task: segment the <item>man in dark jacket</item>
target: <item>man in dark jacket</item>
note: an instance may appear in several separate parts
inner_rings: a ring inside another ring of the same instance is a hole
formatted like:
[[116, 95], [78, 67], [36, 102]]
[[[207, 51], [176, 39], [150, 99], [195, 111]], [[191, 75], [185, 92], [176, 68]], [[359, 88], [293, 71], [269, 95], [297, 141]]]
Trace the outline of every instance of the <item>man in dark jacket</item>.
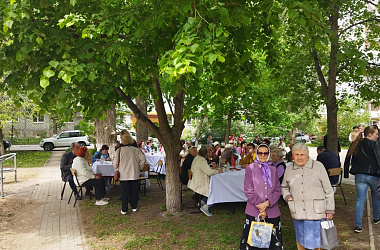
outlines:
[[[317, 148], [318, 157], [317, 155], [317, 161], [321, 162], [324, 166], [327, 172], [328, 172], [329, 169], [334, 168], [339, 168], [341, 165], [339, 157], [334, 153], [328, 150], [324, 148], [326, 147], [320, 146]], [[329, 176], [330, 182], [332, 184], [336, 184], [339, 180], [339, 176]]]
[[188, 183], [188, 170], [192, 168], [191, 167], [193, 160], [197, 155], [197, 149], [196, 147], [192, 147], [189, 149], [189, 153], [186, 157], [182, 165], [182, 167], [180, 175], [180, 179], [183, 184], [187, 185]]
[[72, 168], [73, 159], [76, 157], [77, 152], [80, 147], [81, 146], [77, 143], [75, 142], [71, 144], [69, 152], [64, 153], [61, 159], [60, 165], [62, 181], [64, 181], [68, 182], [75, 195], [78, 199], [81, 199], [78, 192], [71, 173], [70, 168]]

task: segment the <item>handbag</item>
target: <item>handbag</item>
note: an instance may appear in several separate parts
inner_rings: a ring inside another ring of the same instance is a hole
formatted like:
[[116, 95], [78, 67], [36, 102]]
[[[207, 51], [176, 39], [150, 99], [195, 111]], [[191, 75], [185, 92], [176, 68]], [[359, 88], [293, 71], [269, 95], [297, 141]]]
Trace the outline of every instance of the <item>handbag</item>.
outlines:
[[259, 221], [252, 221], [248, 237], [248, 241], [247, 242], [250, 246], [260, 248], [265, 248], [269, 249], [273, 227], [273, 224], [269, 223], [266, 223], [265, 220], [262, 222], [258, 219], [257, 220]]
[[[116, 182], [118, 181], [120, 177], [120, 173], [118, 169], [116, 171], [115, 169], [114, 180]], [[118, 155], [119, 156], [118, 159], [118, 165], [117, 165], [119, 168], [120, 160], [120, 148], [117, 150], [119, 150]]]
[[337, 230], [332, 220], [323, 220], [325, 221], [321, 221], [321, 247], [322, 249], [326, 249], [328, 250], [333, 249], [339, 246], [338, 238], [337, 234]]

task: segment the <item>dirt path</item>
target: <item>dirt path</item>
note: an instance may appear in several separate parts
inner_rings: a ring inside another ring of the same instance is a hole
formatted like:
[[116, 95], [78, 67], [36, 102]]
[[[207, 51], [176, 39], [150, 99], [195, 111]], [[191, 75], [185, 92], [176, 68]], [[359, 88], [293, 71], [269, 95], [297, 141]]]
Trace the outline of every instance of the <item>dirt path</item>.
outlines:
[[15, 184], [13, 173], [6, 174], [4, 189], [5, 191], [5, 197], [0, 200], [0, 249], [83, 249], [84, 242], [80, 228], [80, 224], [79, 209], [72, 207], [73, 202], [67, 204], [68, 198], [70, 194], [70, 187], [66, 186], [65, 196], [61, 202], [60, 198], [60, 194], [63, 183], [60, 177], [59, 164], [63, 151], [54, 151], [52, 155], [43, 168], [18, 169], [18, 182]]

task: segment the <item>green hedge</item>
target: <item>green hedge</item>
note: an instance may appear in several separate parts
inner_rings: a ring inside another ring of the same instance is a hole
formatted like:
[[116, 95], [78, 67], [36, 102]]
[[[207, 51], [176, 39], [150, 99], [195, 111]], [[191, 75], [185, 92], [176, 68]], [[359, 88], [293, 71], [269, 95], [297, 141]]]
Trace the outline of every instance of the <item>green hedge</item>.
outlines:
[[13, 145], [30, 145], [39, 144], [41, 140], [41, 138], [27, 137], [29, 138], [13, 138], [12, 146]]

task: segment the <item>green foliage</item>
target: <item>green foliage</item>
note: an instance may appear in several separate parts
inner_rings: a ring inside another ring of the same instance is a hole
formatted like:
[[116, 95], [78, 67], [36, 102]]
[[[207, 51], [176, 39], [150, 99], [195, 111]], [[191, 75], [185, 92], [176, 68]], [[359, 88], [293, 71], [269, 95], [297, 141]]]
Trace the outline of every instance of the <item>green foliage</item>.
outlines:
[[[341, 145], [347, 147], [351, 144], [348, 139], [349, 135], [353, 130], [353, 126], [361, 124], [367, 125], [370, 121], [370, 113], [367, 111], [365, 111], [365, 105], [361, 99], [358, 98], [354, 99], [345, 99], [340, 102], [338, 113], [338, 137]], [[322, 135], [325, 135], [327, 130], [327, 123], [325, 119], [321, 124]]]
[[[29, 168], [40, 167], [44, 166], [44, 165], [51, 155], [51, 152], [41, 151], [24, 151], [12, 152], [11, 150], [11, 153], [16, 153], [16, 156], [17, 168]], [[5, 167], [13, 167], [14, 162], [13, 159], [11, 159], [3, 163]]]
[[95, 128], [96, 127], [92, 124], [83, 120], [80, 120], [78, 124], [74, 126], [74, 129], [83, 131], [86, 134], [90, 136], [93, 135]]

